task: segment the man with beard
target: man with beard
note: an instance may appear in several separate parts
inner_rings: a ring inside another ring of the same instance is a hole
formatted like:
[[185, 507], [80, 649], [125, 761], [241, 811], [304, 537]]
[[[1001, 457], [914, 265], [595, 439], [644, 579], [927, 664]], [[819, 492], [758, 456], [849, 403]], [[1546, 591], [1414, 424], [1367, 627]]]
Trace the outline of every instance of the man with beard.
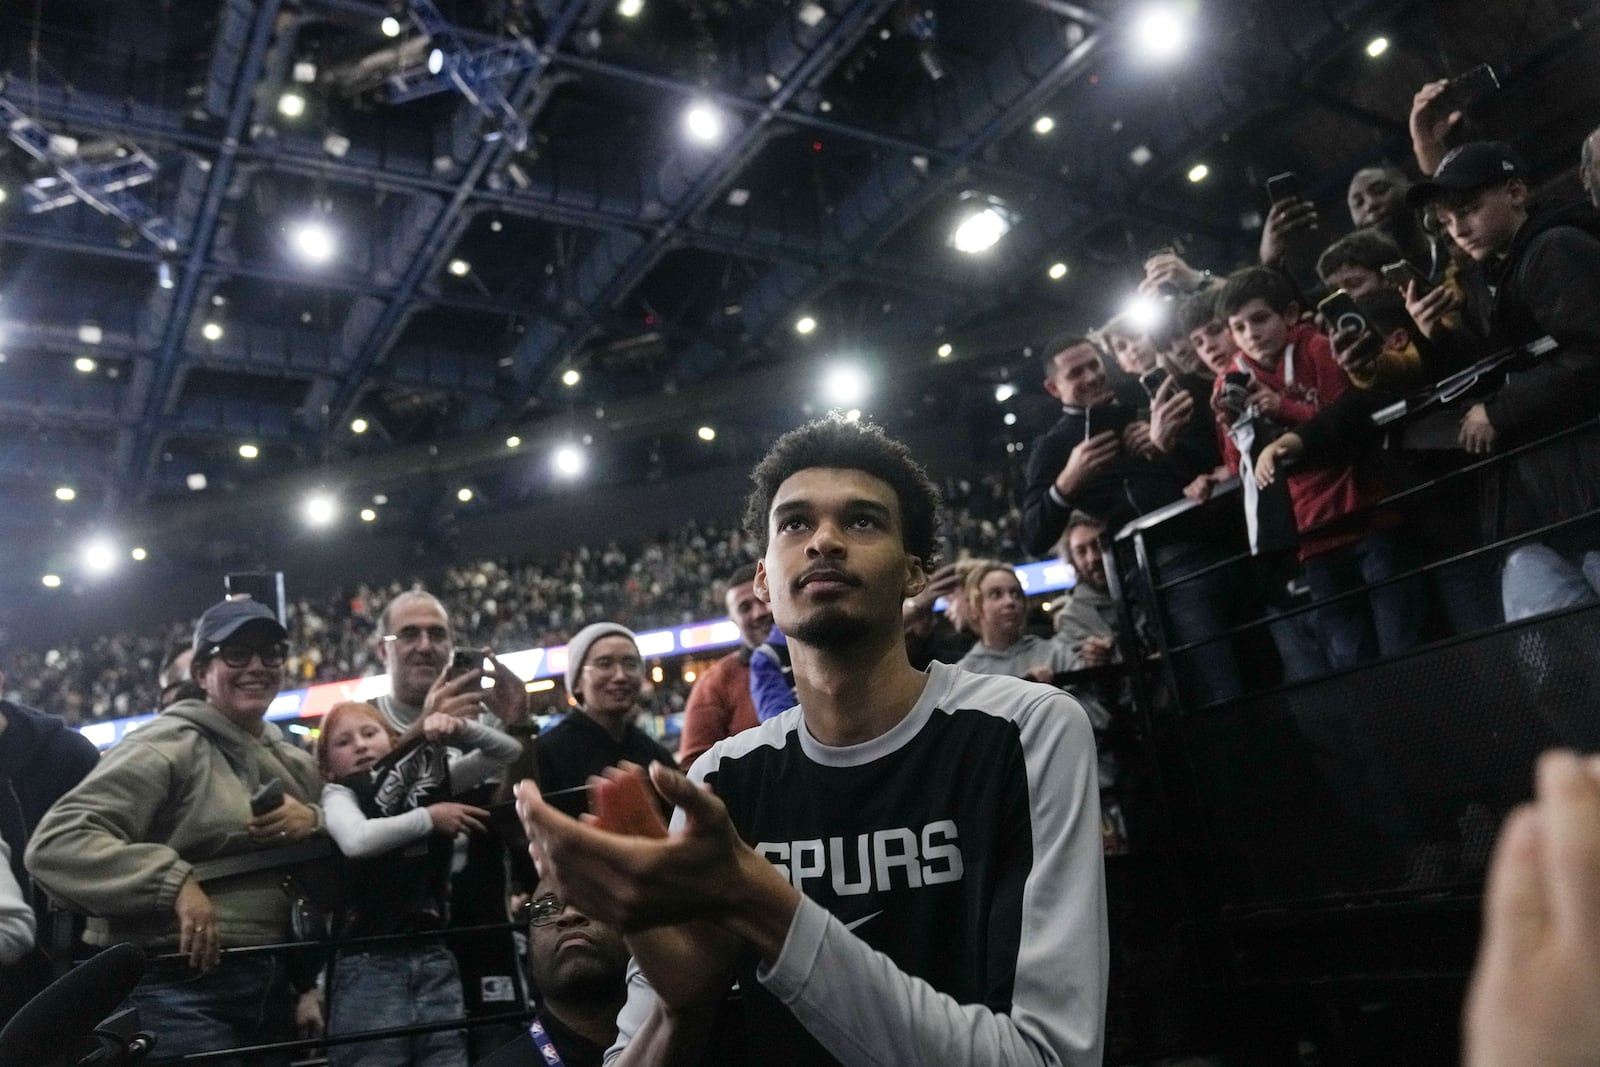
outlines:
[[[541, 883], [535, 887], [524, 912], [527, 919], [528, 973], [539, 1007], [526, 1032], [479, 1063], [476, 1067], [540, 1067], [557, 1062], [569, 1067], [599, 1067], [605, 1049], [616, 1039], [616, 1017], [625, 1000], [628, 950], [619, 931], [588, 916]], [[553, 1060], [545, 1050], [547, 1046], [557, 1053]]]
[[[768, 1064], [890, 1063], [1087, 1065], [1101, 1062], [1108, 950], [1093, 736], [1082, 706], [1060, 690], [1016, 679], [972, 674], [935, 661], [922, 673], [908, 663], [900, 622], [903, 599], [923, 589], [935, 555], [937, 491], [903, 447], [872, 427], [834, 417], [786, 433], [757, 468], [745, 524], [763, 552], [754, 586], [790, 642], [800, 704], [757, 728], [720, 742], [697, 761], [690, 777], [653, 766], [649, 779], [678, 808], [670, 835], [619, 820], [578, 823], [545, 804], [531, 781], [516, 787], [533, 858], [556, 891], [623, 930], [634, 959], [614, 1062], [631, 1065], [690, 1062], [711, 1030], [714, 1007], [737, 976], [749, 1049]], [[602, 809], [625, 792], [630, 776], [616, 772], [592, 789]]]
[[717, 741], [755, 726], [760, 721], [751, 691], [751, 667], [753, 653], [765, 643], [772, 630], [771, 610], [753, 594], [754, 563], [740, 567], [731, 577], [724, 596], [729, 618], [739, 630], [741, 643], [738, 649], [714, 663], [696, 681], [684, 709], [680, 754], [686, 766]]

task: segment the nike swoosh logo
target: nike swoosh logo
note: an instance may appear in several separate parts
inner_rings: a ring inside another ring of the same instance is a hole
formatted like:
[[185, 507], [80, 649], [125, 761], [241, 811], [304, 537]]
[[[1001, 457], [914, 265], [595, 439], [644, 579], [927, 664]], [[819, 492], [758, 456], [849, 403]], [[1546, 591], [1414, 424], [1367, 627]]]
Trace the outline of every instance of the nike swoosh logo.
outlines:
[[882, 909], [857, 919], [849, 923], [845, 924], [845, 928], [851, 931], [855, 930], [877, 916], [882, 914]]

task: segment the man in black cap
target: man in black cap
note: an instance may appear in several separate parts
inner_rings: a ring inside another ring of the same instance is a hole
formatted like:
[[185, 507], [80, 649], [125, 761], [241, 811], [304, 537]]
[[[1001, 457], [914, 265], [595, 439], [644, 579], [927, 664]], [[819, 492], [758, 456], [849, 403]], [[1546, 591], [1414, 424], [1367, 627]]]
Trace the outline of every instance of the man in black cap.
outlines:
[[[1600, 212], [1587, 203], [1531, 202], [1524, 164], [1501, 142], [1472, 142], [1446, 154], [1432, 179], [1413, 185], [1406, 198], [1413, 207], [1432, 207], [1456, 244], [1482, 267], [1494, 295], [1490, 321], [1492, 351], [1550, 336], [1560, 347], [1534, 364], [1511, 371], [1497, 392], [1471, 407], [1462, 419], [1459, 441], [1468, 453], [1481, 454], [1513, 448], [1600, 414]], [[1483, 509], [1490, 537], [1500, 539], [1563, 522], [1600, 507], [1600, 437], [1589, 429], [1515, 456], [1488, 480]], [[1502, 577], [1502, 594], [1507, 622], [1578, 604], [1600, 603], [1600, 535], [1591, 524], [1561, 526], [1537, 542], [1525, 541], [1511, 548]]]

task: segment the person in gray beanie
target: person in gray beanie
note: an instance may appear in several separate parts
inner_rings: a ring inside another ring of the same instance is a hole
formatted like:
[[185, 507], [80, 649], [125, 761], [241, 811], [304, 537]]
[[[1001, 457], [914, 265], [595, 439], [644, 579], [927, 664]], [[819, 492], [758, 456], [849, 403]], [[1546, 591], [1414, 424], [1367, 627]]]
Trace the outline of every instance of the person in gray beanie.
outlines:
[[579, 707], [539, 735], [534, 745], [537, 782], [552, 804], [574, 816], [589, 810], [584, 793], [560, 791], [582, 787], [590, 776], [626, 760], [647, 767], [654, 761], [676, 768], [672, 755], [631, 721], [642, 687], [645, 666], [633, 632], [618, 623], [602, 622], [584, 627], [567, 645], [566, 685]]

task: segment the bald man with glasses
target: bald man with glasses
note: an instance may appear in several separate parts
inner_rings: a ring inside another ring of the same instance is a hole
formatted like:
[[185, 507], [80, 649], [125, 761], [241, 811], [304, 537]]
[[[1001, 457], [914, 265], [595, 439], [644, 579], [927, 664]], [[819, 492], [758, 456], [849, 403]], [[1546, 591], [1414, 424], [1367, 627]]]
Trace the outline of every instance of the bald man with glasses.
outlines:
[[[481, 650], [493, 669], [485, 673], [481, 665], [450, 678], [448, 670], [455, 649], [453, 631], [443, 604], [433, 595], [418, 589], [399, 594], [387, 605], [379, 620], [380, 651], [390, 680], [390, 693], [370, 701], [397, 732], [403, 734], [418, 720], [436, 712], [465, 717], [477, 715], [485, 724], [497, 727], [522, 720], [527, 705], [524, 681], [492, 655], [490, 648]], [[494, 687], [484, 691], [481, 681], [486, 675], [495, 681]]]

